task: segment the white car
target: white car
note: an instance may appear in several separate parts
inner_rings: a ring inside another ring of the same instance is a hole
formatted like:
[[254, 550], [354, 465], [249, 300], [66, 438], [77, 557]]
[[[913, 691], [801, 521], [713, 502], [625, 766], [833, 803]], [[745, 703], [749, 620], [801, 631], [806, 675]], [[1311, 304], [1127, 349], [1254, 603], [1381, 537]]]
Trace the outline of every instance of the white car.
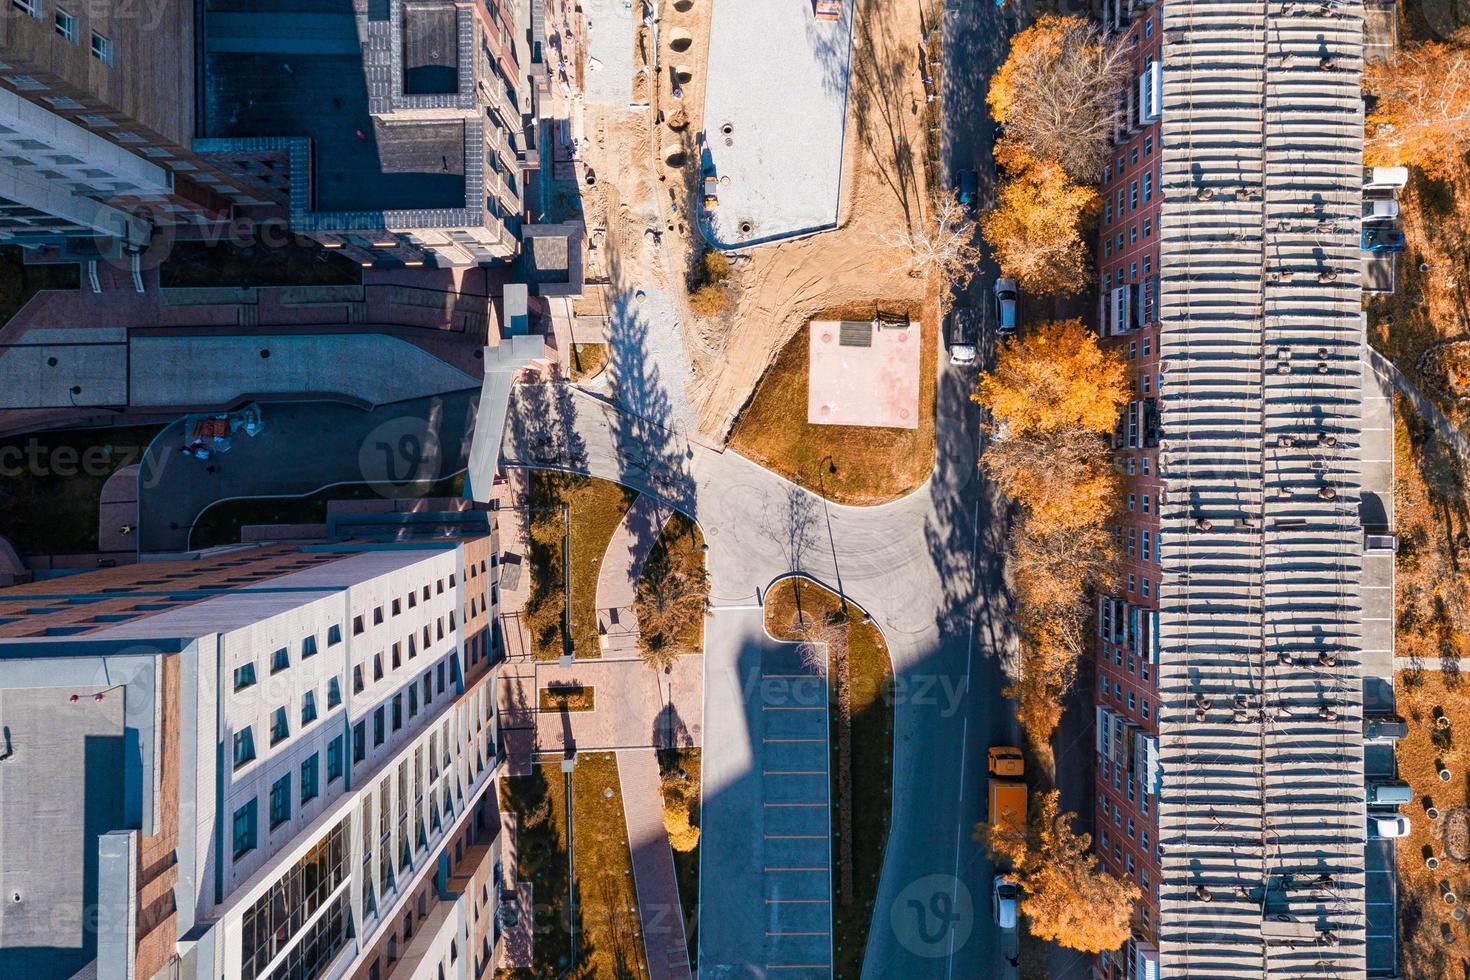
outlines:
[[1003, 874], [996, 874], [993, 881], [993, 897], [995, 922], [1002, 931], [1011, 931], [1016, 928], [1018, 907], [1020, 892], [1018, 884], [1011, 878]]
[[1019, 294], [1016, 279], [1008, 277], [1002, 277], [995, 280], [994, 291], [997, 306], [996, 317], [996, 336], [1001, 339], [1014, 335], [1018, 322], [1018, 306]]
[[1362, 216], [1364, 221], [1384, 220], [1391, 221], [1399, 216], [1399, 201], [1394, 197], [1364, 197], [1362, 204]]
[[1410, 823], [1407, 817], [1395, 814], [1384, 816], [1369, 816], [1368, 821], [1369, 837], [1390, 838], [1406, 837], [1410, 830]]

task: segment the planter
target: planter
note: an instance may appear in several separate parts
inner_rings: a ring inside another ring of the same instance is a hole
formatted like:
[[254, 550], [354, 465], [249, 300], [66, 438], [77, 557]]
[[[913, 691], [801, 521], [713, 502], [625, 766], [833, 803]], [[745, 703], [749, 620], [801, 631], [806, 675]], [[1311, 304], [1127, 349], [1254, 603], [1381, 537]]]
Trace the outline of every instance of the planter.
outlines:
[[1434, 856], [1430, 856], [1425, 859], [1425, 865], [1428, 870], [1433, 871], [1437, 870], [1440, 865], [1440, 859]]

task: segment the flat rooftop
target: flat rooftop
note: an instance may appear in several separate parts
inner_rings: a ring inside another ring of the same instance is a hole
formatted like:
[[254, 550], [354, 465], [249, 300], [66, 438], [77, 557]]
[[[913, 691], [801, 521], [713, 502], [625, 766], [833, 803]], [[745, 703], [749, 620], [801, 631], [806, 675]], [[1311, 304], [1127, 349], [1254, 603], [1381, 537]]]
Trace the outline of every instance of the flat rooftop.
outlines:
[[810, 323], [808, 422], [812, 424], [845, 425], [915, 429], [919, 420], [920, 362], [919, 325], [875, 324], [870, 321], [814, 321]]
[[[333, 212], [460, 208], [465, 207], [465, 135], [463, 123], [416, 123], [376, 124], [369, 112], [369, 94], [357, 19], [349, 0], [280, 0], [243, 9], [232, 0], [207, 0], [205, 20], [205, 97], [201, 112], [206, 138], [309, 137], [313, 144], [314, 211]], [[424, 84], [438, 84], [458, 61], [457, 46], [444, 41], [444, 17], [437, 7], [418, 8], [404, 32], [405, 54], [418, 59]], [[407, 27], [421, 25], [425, 33], [413, 36]]]
[[704, 213], [707, 233], [718, 247], [736, 247], [835, 227], [838, 216], [851, 49], [852, 0], [844, 0], [839, 21], [817, 21], [810, 0], [744, 0], [715, 4], [712, 14], [704, 120], [708, 141], [701, 159], [706, 173], [718, 177], [718, 207]]
[[402, 9], [403, 28], [402, 55], [404, 93], [409, 95], [453, 93], [459, 91], [458, 14], [456, 7], [450, 3], [405, 4]]

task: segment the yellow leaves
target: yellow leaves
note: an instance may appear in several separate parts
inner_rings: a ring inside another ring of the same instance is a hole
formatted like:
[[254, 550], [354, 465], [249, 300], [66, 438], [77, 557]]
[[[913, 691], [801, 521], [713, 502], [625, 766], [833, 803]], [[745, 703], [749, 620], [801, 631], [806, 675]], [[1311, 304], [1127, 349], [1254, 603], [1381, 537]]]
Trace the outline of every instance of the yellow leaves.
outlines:
[[1038, 797], [1026, 835], [993, 831], [983, 825], [975, 830], [996, 860], [1009, 863], [1023, 893], [1021, 907], [1033, 936], [1088, 953], [1119, 949], [1129, 936], [1132, 905], [1142, 895], [1137, 886], [1101, 870], [1096, 857], [1090, 853], [1091, 836], [1072, 831], [1073, 814], [1060, 812], [1059, 793], [1055, 790]]
[[1035, 74], [1038, 67], [1054, 61], [1062, 56], [1067, 32], [1077, 22], [1085, 23], [1082, 18], [1051, 15], [1043, 15], [1031, 26], [1014, 37], [1006, 60], [992, 78], [987, 94], [987, 100], [992, 116], [997, 122], [1006, 123], [1008, 111], [1016, 104], [1019, 86], [1025, 76]]
[[1111, 431], [1128, 396], [1126, 364], [1114, 354], [1102, 351], [1092, 333], [1078, 319], [1044, 322], [1028, 330], [1023, 337], [1002, 343], [995, 370], [982, 376], [976, 398], [1013, 437], [1052, 432], [1072, 426], [1096, 433]]
[[1429, 42], [1407, 45], [1398, 58], [1390, 62], [1370, 62], [1365, 66], [1362, 85], [1378, 99], [1366, 119], [1364, 161], [1368, 166], [1417, 165], [1432, 177], [1446, 177], [1464, 168], [1466, 152], [1470, 152], [1470, 28], [1462, 28], [1447, 43]]
[[[1098, 206], [1098, 195], [1094, 188], [1074, 183], [1056, 162], [1036, 160], [1013, 145], [1005, 147], [1014, 164], [999, 186], [994, 207], [981, 218], [982, 235], [993, 250], [1004, 274], [1015, 278], [1025, 291], [1040, 295], [1077, 291], [1087, 283], [1087, 249], [1081, 238], [1082, 217]], [[1013, 173], [1015, 163], [1022, 163], [1025, 168]]]

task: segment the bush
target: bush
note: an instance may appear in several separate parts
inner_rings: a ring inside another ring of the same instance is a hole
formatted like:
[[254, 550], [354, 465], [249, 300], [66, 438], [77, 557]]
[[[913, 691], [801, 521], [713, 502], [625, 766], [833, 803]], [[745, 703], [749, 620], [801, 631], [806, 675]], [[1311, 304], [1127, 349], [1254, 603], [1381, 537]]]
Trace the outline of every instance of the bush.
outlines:
[[690, 304], [695, 313], [703, 317], [711, 317], [716, 316], [723, 312], [728, 304], [728, 295], [721, 286], [713, 284], [706, 284], [696, 289], [690, 298]]
[[731, 271], [731, 264], [726, 254], [713, 250], [705, 252], [699, 263], [700, 281], [704, 284], [722, 284], [729, 278]]

